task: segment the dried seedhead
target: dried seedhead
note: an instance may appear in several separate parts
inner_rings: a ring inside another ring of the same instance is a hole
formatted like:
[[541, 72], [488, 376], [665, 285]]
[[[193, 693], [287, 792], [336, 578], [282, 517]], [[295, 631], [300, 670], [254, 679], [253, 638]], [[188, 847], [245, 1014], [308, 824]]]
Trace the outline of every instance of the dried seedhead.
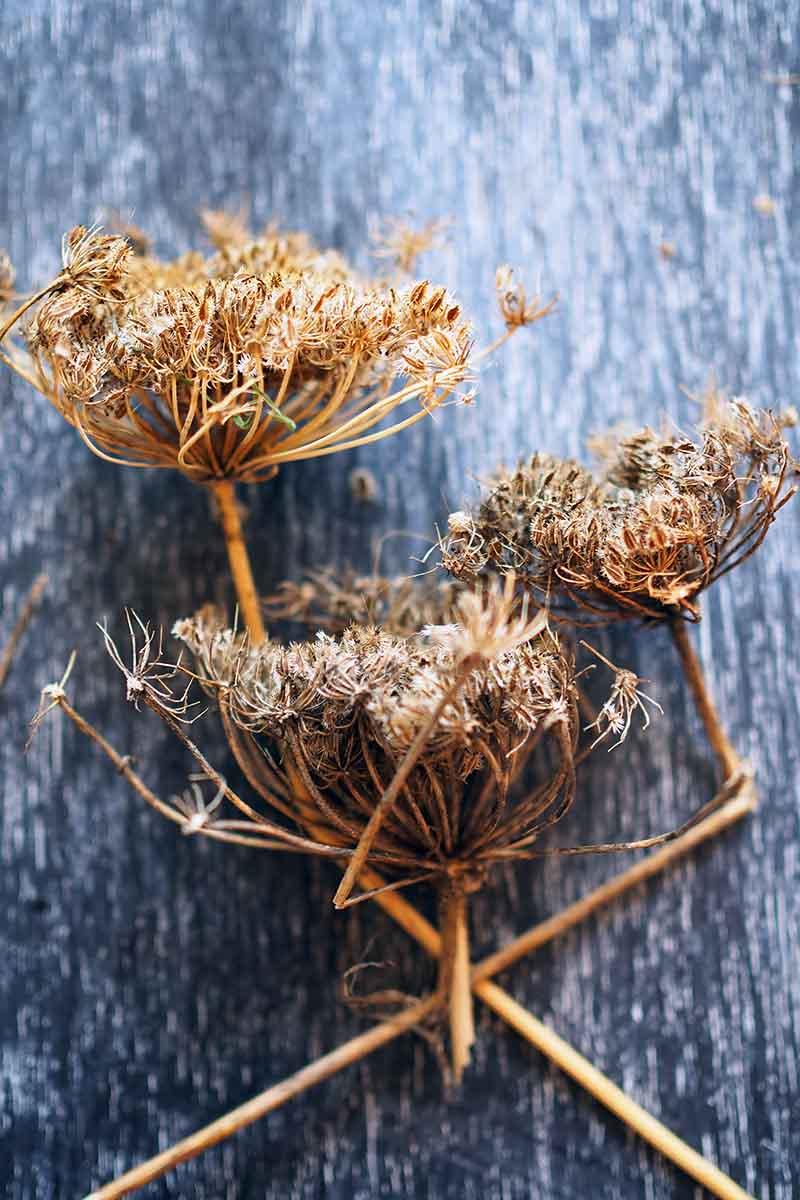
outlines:
[[645, 429], [628, 437], [611, 435], [593, 444], [602, 461], [596, 475], [577, 463], [541, 454], [495, 479], [477, 511], [453, 513], [440, 547], [443, 567], [466, 582], [486, 574], [515, 572], [536, 595], [574, 603], [588, 619], [668, 619], [680, 616], [697, 618], [697, 597], [708, 585], [747, 558], [761, 543], [777, 512], [796, 490], [790, 478], [795, 470], [783, 430], [796, 419], [792, 411], [780, 414], [755, 411], [742, 400], [724, 401], [715, 395], [695, 439]]
[[[199, 483], [229, 478], [253, 481], [270, 476], [283, 463], [355, 447], [406, 427], [452, 398], [470, 377], [471, 333], [458, 305], [445, 289], [422, 281], [397, 289], [359, 277], [338, 254], [318, 251], [305, 235], [268, 229], [252, 237], [240, 218], [207, 213], [204, 221], [217, 249], [209, 259], [193, 252], [169, 263], [133, 251], [126, 240], [79, 227], [65, 237], [63, 270], [59, 276], [18, 311], [14, 320], [37, 298], [41, 303], [23, 331], [28, 353], [23, 365], [15, 352], [11, 364], [40, 389], [99, 456], [129, 465], [175, 467]], [[414, 411], [377, 432], [368, 432], [403, 405]]]
[[[453, 621], [402, 636], [371, 625], [352, 625], [336, 637], [319, 632], [314, 640], [286, 646], [268, 642], [256, 648], [207, 609], [173, 631], [188, 646], [220, 710], [231, 748], [252, 785], [267, 804], [289, 816], [316, 842], [355, 850], [377, 805], [402, 767], [413, 758], [396, 804], [387, 813], [370, 851], [370, 859], [397, 876], [430, 878], [482, 874], [491, 863], [527, 851], [542, 831], [567, 810], [574, 795], [573, 757], [579, 731], [573, 667], [539, 613], [533, 620], [514, 608], [510, 588], [460, 594], [452, 606]], [[530, 794], [514, 800], [509, 787], [534, 745], [548, 741], [553, 749], [545, 781]]]
[[[284, 645], [268, 641], [254, 649], [245, 635], [227, 627], [219, 613], [209, 607], [174, 628], [195, 659], [197, 672], [218, 707], [231, 749], [257, 795], [319, 845], [342, 848], [342, 858], [359, 855], [368, 839], [368, 861], [395, 878], [394, 887], [422, 879], [478, 887], [493, 862], [543, 853], [535, 844], [542, 833], [567, 813], [574, 797], [579, 724], [574, 666], [539, 612], [530, 620], [524, 607], [514, 603], [514, 580], [453, 594], [441, 606], [447, 622], [428, 623], [412, 632], [396, 633], [369, 623], [353, 623], [335, 636], [320, 632], [313, 640]], [[615, 674], [613, 708], [597, 741], [614, 733], [621, 742], [629, 728], [632, 708], [640, 705], [637, 679], [608, 663]], [[538, 783], [525, 793], [520, 776], [536, 750]], [[365, 579], [362, 590], [381, 595], [386, 581]], [[330, 594], [326, 580], [318, 601]]]
[[400, 219], [388, 219], [374, 236], [375, 246], [374, 253], [376, 257], [389, 260], [395, 264], [400, 271], [408, 274], [415, 271], [417, 260], [420, 256], [439, 243], [447, 226], [447, 222], [431, 221], [419, 228], [415, 227]]
[[539, 296], [528, 297], [524, 285], [516, 279], [512, 268], [507, 265], [499, 267], [496, 273], [495, 284], [501, 314], [508, 329], [512, 329], [533, 324], [551, 313], [557, 304], [558, 297], [554, 296], [549, 302], [543, 302]]

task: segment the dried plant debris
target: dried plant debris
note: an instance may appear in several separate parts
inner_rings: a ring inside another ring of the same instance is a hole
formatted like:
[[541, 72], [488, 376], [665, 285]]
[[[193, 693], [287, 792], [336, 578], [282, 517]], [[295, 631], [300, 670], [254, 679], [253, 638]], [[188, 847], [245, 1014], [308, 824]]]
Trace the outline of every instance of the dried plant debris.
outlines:
[[698, 596], [709, 585], [755, 552], [780, 508], [794, 494], [796, 469], [783, 431], [797, 420], [793, 409], [777, 414], [754, 410], [742, 400], [725, 401], [714, 392], [707, 397], [705, 418], [695, 439], [647, 428], [630, 436], [610, 434], [592, 444], [600, 466], [594, 474], [578, 463], [540, 454], [494, 479], [477, 511], [451, 513], [446, 535], [441, 539], [441, 564], [456, 577], [468, 582], [486, 574], [516, 572], [529, 588], [556, 606], [568, 600], [575, 616], [599, 620], [637, 617], [653, 620], [698, 616]]
[[[78, 226], [64, 238], [62, 272], [6, 321], [2, 337], [30, 306], [39, 304], [23, 331], [25, 358], [10, 356], [25, 378], [34, 383], [100, 456], [130, 465], [176, 467], [198, 483], [228, 478], [254, 481], [270, 476], [284, 462], [324, 455], [363, 444], [408, 426], [458, 394], [471, 375], [472, 334], [459, 305], [445, 288], [421, 281], [399, 288], [360, 277], [338, 253], [319, 251], [303, 233], [282, 233], [271, 227], [254, 237], [239, 218], [209, 213], [204, 222], [216, 249], [209, 258], [194, 252], [168, 262], [136, 252], [126, 239]], [[400, 407], [413, 405], [412, 412], [377, 432], [368, 432]]]
[[431, 573], [418, 579], [401, 576], [392, 578], [375, 574], [362, 574], [348, 568], [338, 571], [327, 569], [308, 573], [300, 582], [284, 581], [264, 603], [264, 611], [271, 621], [287, 620], [330, 632], [343, 632], [352, 624], [379, 626], [383, 632], [408, 637], [427, 625], [450, 624], [456, 620], [456, 602], [467, 586], [461, 582]]
[[440, 243], [447, 228], [447, 222], [431, 221], [420, 227], [410, 224], [402, 219], [390, 218], [377, 230], [373, 238], [375, 248], [373, 252], [375, 257], [387, 260], [395, 264], [399, 271], [406, 273], [412, 273], [416, 268], [418, 258], [432, 248]]
[[16, 655], [21, 641], [40, 603], [48, 583], [47, 575], [41, 574], [35, 579], [22, 603], [15, 622], [5, 642], [0, 648], [0, 691], [3, 688]]

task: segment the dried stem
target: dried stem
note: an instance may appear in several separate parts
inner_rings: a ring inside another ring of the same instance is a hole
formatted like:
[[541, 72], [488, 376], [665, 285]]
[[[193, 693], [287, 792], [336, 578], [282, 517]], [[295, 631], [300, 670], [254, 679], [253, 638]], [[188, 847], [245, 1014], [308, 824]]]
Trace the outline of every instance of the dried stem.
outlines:
[[674, 643], [680, 659], [683, 670], [711, 745], [721, 768], [724, 781], [730, 778], [742, 769], [742, 760], [728, 738], [712, 700], [700, 662], [689, 640], [685, 622], [679, 619], [671, 622], [670, 627]]
[[261, 605], [254, 581], [233, 482], [229, 480], [221, 480], [212, 485], [219, 509], [233, 581], [236, 589], [240, 610], [253, 645], [260, 645], [266, 638], [266, 632], [261, 612]]
[[672, 842], [647, 856], [630, 868], [617, 874], [579, 900], [514, 939], [501, 949], [485, 958], [472, 969], [473, 983], [493, 977], [523, 957], [570, 930], [601, 908], [661, 872], [699, 846], [756, 809], [756, 798], [751, 776], [741, 771], [725, 784], [723, 791], [728, 792], [728, 799], [715, 811]]
[[30, 589], [22, 605], [16, 621], [9, 637], [0, 654], [0, 690], [3, 688], [20, 641], [24, 634], [47, 585], [47, 576], [43, 574], [37, 577]]
[[447, 998], [450, 1024], [451, 1060], [454, 1082], [459, 1085], [471, 1058], [471, 1048], [475, 1040], [475, 1031], [470, 971], [467, 896], [463, 887], [447, 882], [440, 891], [440, 923], [439, 992]]
[[629, 1097], [590, 1062], [494, 983], [486, 981], [475, 986], [479, 997], [530, 1043], [664, 1156], [722, 1200], [754, 1200], [751, 1196], [712, 1163], [701, 1155]]
[[406, 1009], [394, 1017], [355, 1037], [193, 1134], [92, 1193], [86, 1200], [115, 1200], [155, 1180], [174, 1167], [193, 1158], [312, 1087], [363, 1058], [421, 1023], [437, 1006], [439, 997], [432, 997]]
[[[723, 1200], [752, 1200], [741, 1188], [629, 1098], [578, 1053], [486, 978], [490, 958], [473, 968], [473, 992], [521, 1034], [664, 1155]], [[92, 1194], [91, 1200], [113, 1200], [159, 1177], [173, 1167], [197, 1155], [252, 1122], [420, 1023], [436, 1007], [436, 998], [431, 998], [357, 1037], [208, 1126]], [[584, 911], [573, 905], [562, 915], [571, 914], [567, 921], [552, 919], [513, 942], [516, 952], [490, 968], [498, 971], [580, 921], [597, 908], [663, 868], [753, 809], [753, 798], [744, 775], [739, 785], [742, 793], [678, 841], [652, 855], [632, 870], [621, 874], [579, 902]], [[375, 901], [433, 957], [441, 952], [441, 935], [408, 901], [395, 893], [378, 892]], [[383, 880], [369, 867], [358, 877], [362, 888], [381, 888]]]

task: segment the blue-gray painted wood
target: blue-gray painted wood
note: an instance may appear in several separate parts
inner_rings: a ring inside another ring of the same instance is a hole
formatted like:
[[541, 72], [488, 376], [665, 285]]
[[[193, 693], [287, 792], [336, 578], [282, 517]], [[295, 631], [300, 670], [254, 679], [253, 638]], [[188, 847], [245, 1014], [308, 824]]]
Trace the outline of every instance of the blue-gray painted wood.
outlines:
[[[155, 232], [162, 252], [186, 249], [196, 235], [194, 208], [250, 200], [257, 219], [276, 215], [365, 262], [368, 219], [401, 213], [453, 218], [450, 244], [425, 265], [456, 288], [483, 328], [493, 324], [492, 269], [507, 259], [563, 298], [557, 313], [487, 370], [475, 409], [447, 413], [376, 450], [293, 467], [247, 497], [257, 575], [263, 588], [320, 561], [368, 563], [374, 541], [390, 528], [424, 533], [469, 491], [468, 478], [537, 445], [568, 454], [607, 420], [691, 419], [694, 407], [678, 388], [701, 389], [713, 370], [720, 382], [765, 404], [797, 401], [800, 301], [798, 157], [800, 91], [763, 79], [800, 68], [798, 4], [648, 0], [351, 3], [347, 0], [228, 4], [6, 0], [0, 20], [2, 143], [0, 233], [29, 285], [52, 274], [63, 229], [115, 207]], [[0, 1021], [0, 1175], [11, 1200], [75, 1197], [259, 1090], [362, 1027], [337, 999], [337, 975], [365, 952], [394, 961], [405, 987], [426, 987], [428, 970], [405, 937], [372, 908], [333, 914], [333, 867], [183, 839], [143, 807], [76, 732], [52, 719], [24, 758], [25, 719], [76, 645], [73, 695], [166, 794], [180, 787], [187, 763], [151, 717], [130, 712], [92, 623], [129, 605], [166, 626], [200, 600], [228, 597], [222, 544], [204, 495], [173, 474], [118, 470], [95, 459], [41, 399], [5, 375], [0, 382], [2, 632], [37, 570], [51, 574], [50, 593], [0, 701]], [[510, 991], [758, 1197], [786, 1200], [800, 1191], [800, 1033], [797, 590], [798, 504], [785, 511], [762, 554], [710, 596], [698, 642], [734, 742], [756, 762], [763, 802], [753, 820], [503, 977]], [[454, 1198], [695, 1197], [696, 1189], [484, 1011], [475, 1061], [458, 1099], [443, 1101], [436, 1065], [423, 1045], [408, 1037], [152, 1187], [152, 1197]], [[629, 837], [674, 826], [711, 793], [714, 774], [664, 634], [625, 629], [603, 644], [650, 679], [667, 712], [646, 735], [591, 765], [577, 810], [558, 834], [566, 840]], [[607, 878], [622, 862], [590, 859], [518, 867], [476, 902], [476, 950], [486, 949]], [[379, 505], [358, 508], [346, 485], [354, 464], [369, 465], [382, 488]], [[388, 541], [383, 564], [403, 570], [417, 543]], [[753, 209], [757, 194], [774, 198], [774, 216]], [[675, 258], [662, 260], [659, 242], [674, 242]], [[225, 764], [218, 733], [204, 735]]]

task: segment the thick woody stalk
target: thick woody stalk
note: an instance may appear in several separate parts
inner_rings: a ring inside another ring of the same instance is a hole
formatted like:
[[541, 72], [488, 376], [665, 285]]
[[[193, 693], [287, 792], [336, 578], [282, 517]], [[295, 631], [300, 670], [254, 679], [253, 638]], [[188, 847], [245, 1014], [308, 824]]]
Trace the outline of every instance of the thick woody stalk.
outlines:
[[213, 483], [212, 488], [217, 501], [233, 580], [242, 617], [253, 645], [259, 645], [266, 640], [266, 632], [261, 612], [261, 606], [253, 575], [242, 526], [234, 485], [229, 479]]
[[447, 883], [440, 894], [441, 955], [439, 961], [439, 992], [446, 996], [449, 1015], [451, 1062], [455, 1084], [460, 1083], [465, 1069], [469, 1064], [475, 1033], [469, 949], [467, 897], [464, 888]]

